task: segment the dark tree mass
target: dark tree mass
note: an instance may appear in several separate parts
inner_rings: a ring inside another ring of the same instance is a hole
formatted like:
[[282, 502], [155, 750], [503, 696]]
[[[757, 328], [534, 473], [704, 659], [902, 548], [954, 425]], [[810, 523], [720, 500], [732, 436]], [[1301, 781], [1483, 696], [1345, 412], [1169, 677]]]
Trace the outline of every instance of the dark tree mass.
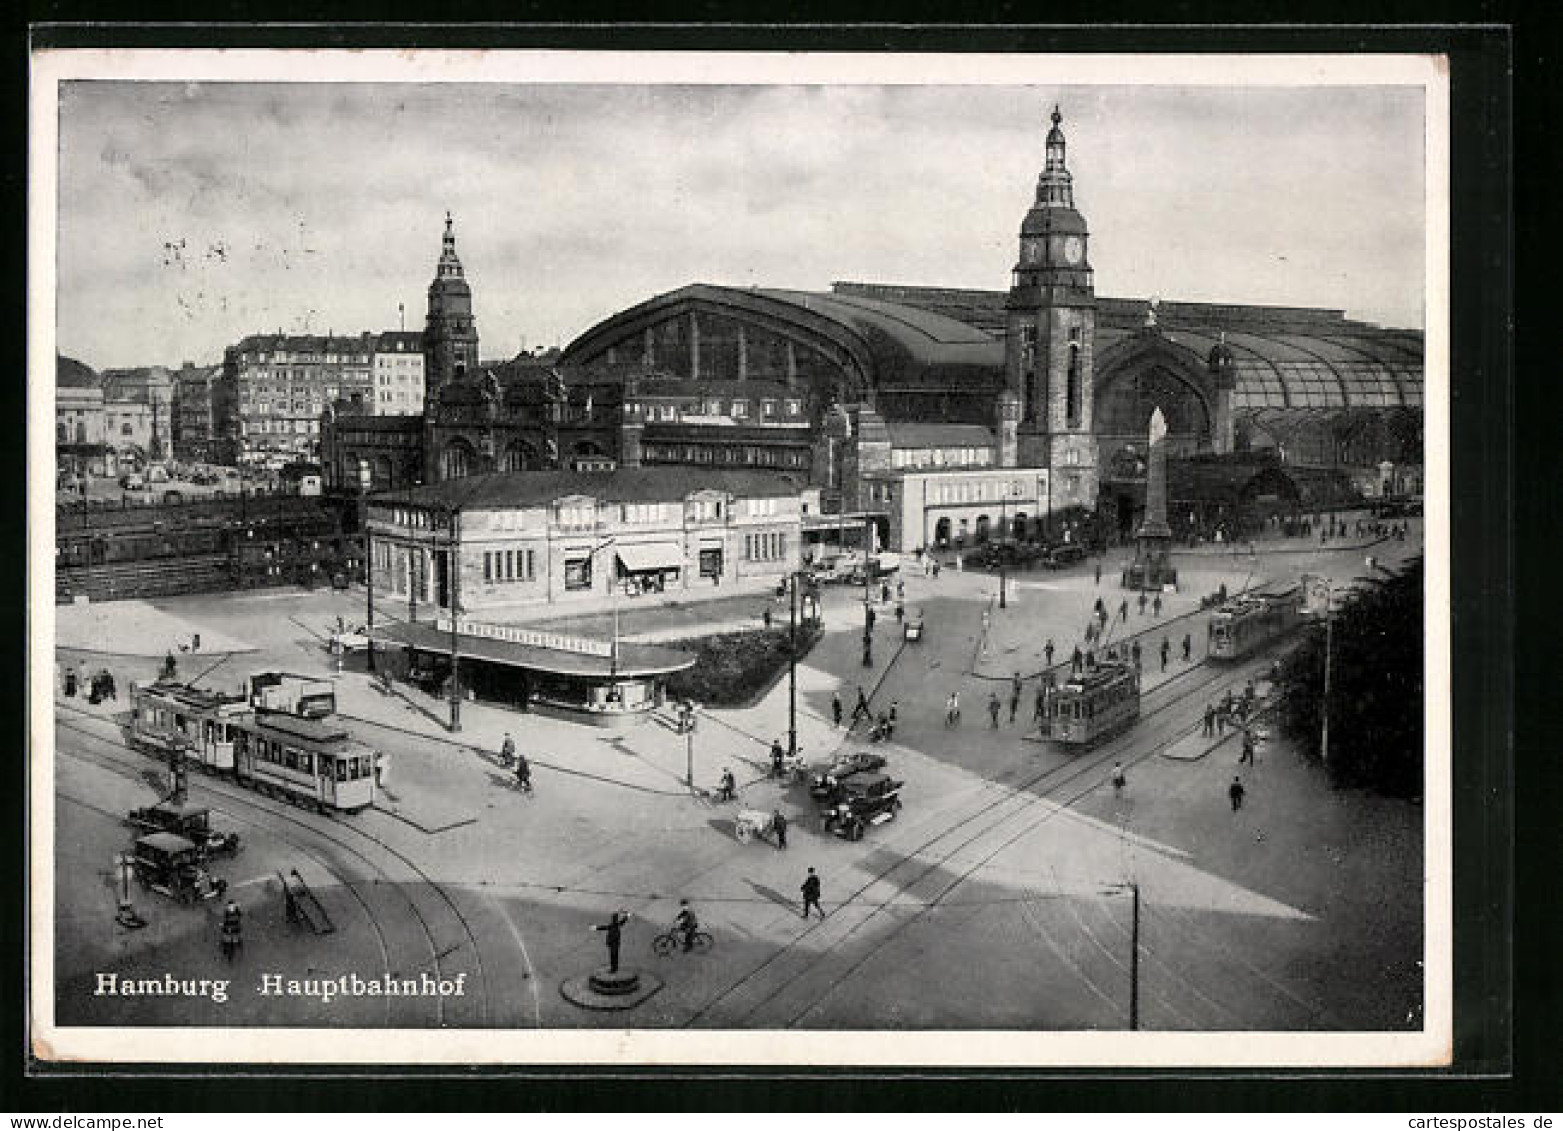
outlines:
[[[1420, 797], [1424, 778], [1423, 688], [1424, 574], [1421, 558], [1397, 575], [1343, 599], [1333, 617], [1328, 768], [1337, 785], [1361, 787], [1396, 797]], [[1309, 757], [1320, 758], [1326, 631], [1322, 622], [1311, 629], [1301, 645], [1282, 664], [1284, 695], [1280, 725]]]

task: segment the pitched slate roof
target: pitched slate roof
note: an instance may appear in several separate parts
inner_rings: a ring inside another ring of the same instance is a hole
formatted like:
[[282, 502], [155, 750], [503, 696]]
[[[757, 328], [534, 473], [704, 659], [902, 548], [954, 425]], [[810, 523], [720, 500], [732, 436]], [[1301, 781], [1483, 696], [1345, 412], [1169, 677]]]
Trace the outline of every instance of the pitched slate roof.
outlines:
[[675, 502], [703, 490], [720, 490], [738, 497], [785, 497], [795, 495], [802, 489], [794, 478], [779, 472], [669, 465], [622, 468], [601, 472], [539, 470], [475, 475], [408, 489], [376, 493], [369, 498], [374, 502], [468, 509], [492, 509], [544, 505], [569, 496], [589, 496], [603, 502]]

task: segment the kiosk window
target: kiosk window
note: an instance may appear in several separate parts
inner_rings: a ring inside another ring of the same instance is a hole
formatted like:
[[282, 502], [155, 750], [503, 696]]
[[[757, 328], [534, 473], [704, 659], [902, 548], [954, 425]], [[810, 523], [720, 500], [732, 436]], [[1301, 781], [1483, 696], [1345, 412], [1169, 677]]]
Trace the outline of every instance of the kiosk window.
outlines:
[[[592, 579], [591, 559], [587, 557], [565, 560], [565, 582], [564, 586], [566, 590], [582, 590], [591, 589]], [[704, 553], [702, 553], [702, 569], [704, 561]]]

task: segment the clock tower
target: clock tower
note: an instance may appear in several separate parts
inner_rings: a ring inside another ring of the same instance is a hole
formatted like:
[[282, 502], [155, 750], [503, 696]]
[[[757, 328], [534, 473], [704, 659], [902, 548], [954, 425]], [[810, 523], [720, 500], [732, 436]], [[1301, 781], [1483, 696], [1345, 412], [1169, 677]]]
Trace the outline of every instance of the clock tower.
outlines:
[[1088, 259], [1089, 233], [1084, 219], [1075, 208], [1071, 175], [1067, 168], [1061, 111], [1055, 106], [1046, 143], [1045, 166], [1038, 180], [1035, 201], [1021, 224], [1019, 255], [1006, 305], [1006, 386], [1019, 400], [1018, 461], [1021, 466], [1047, 468], [1049, 481], [1047, 507], [1053, 511], [1076, 505], [1094, 507], [1096, 495], [1096, 446], [1092, 432], [1093, 368], [1095, 309], [1093, 274]]
[[471, 290], [456, 252], [453, 220], [447, 212], [441, 252], [435, 278], [428, 288], [428, 311], [424, 337], [426, 404], [432, 406], [436, 401], [435, 393], [443, 385], [476, 372], [478, 364], [478, 338], [473, 315]]

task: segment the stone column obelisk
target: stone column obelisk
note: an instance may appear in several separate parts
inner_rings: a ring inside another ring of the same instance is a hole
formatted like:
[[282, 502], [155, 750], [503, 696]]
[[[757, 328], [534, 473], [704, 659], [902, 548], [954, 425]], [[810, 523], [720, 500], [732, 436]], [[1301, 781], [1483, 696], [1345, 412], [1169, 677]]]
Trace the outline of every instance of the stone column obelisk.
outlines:
[[1154, 588], [1177, 584], [1177, 573], [1170, 560], [1171, 531], [1167, 519], [1167, 426], [1162, 412], [1158, 406], [1153, 412], [1149, 425], [1146, 480], [1146, 499], [1144, 517], [1136, 535], [1136, 559], [1124, 573], [1124, 587], [1139, 589]]

